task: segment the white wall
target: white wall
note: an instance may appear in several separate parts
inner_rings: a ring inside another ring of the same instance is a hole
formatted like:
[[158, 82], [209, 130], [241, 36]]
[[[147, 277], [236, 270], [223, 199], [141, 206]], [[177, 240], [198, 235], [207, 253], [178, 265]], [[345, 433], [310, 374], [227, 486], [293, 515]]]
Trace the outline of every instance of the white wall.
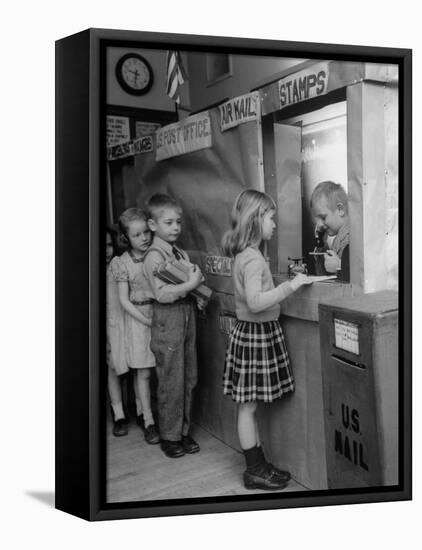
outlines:
[[[107, 104], [146, 109], [152, 109], [170, 111], [175, 111], [174, 102], [165, 94], [166, 80], [166, 51], [162, 50], [129, 48], [108, 47], [107, 52]], [[115, 67], [120, 57], [128, 53], [136, 53], [144, 57], [150, 64], [153, 71], [153, 86], [146, 94], [139, 96], [132, 95], [123, 90], [118, 83], [115, 73]]]
[[[107, 104], [127, 107], [175, 111], [175, 104], [166, 94], [166, 50], [154, 49], [124, 48], [112, 46], [107, 49]], [[226, 97], [231, 98], [248, 92], [259, 84], [261, 85], [270, 81], [271, 77], [288, 68], [304, 61], [303, 59], [260, 57], [240, 55], [231, 55], [231, 63], [232, 71], [231, 76], [211, 84], [207, 83], [206, 66], [206, 53], [182, 52], [182, 59], [188, 75], [188, 81], [180, 88], [181, 96], [181, 105], [190, 107], [194, 111], [215, 103]], [[126, 92], [120, 87], [115, 74], [115, 68], [120, 57], [130, 52], [142, 55], [151, 65], [154, 76], [153, 86], [145, 95], [135, 96]]]
[[242, 55], [231, 55], [232, 76], [213, 83], [207, 83], [206, 56], [202, 53], [188, 53], [188, 66], [192, 109], [196, 111], [220, 101], [224, 98], [232, 98], [247, 93], [257, 86], [271, 81], [271, 76], [303, 61], [303, 59], [261, 57]]

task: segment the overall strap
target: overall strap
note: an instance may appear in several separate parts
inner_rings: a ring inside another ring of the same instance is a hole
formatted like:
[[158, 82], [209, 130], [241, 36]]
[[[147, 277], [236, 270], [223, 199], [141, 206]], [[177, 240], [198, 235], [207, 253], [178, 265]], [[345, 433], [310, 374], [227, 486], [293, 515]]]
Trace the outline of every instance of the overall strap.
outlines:
[[150, 252], [155, 251], [159, 253], [162, 257], [164, 261], [167, 261], [169, 258], [169, 256], [166, 256], [164, 252], [159, 248], [158, 247], [150, 246], [145, 253], [144, 258], [142, 259], [146, 260], [145, 259]]

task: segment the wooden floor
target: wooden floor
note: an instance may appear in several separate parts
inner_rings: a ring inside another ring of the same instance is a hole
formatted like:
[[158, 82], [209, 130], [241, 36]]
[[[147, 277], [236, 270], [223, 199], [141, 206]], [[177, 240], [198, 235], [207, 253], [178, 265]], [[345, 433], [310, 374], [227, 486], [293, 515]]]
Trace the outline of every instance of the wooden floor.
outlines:
[[[107, 501], [111, 503], [163, 499], [205, 497], [264, 493], [265, 491], [244, 489], [242, 475], [245, 467], [243, 455], [214, 437], [198, 426], [193, 427], [192, 434], [201, 446], [201, 452], [175, 459], [166, 458], [159, 445], [149, 445], [144, 441], [143, 434], [137, 425], [133, 422], [129, 425], [129, 435], [115, 438], [112, 434], [111, 419], [108, 424], [107, 441]], [[292, 480], [282, 492], [302, 491], [307, 489]]]

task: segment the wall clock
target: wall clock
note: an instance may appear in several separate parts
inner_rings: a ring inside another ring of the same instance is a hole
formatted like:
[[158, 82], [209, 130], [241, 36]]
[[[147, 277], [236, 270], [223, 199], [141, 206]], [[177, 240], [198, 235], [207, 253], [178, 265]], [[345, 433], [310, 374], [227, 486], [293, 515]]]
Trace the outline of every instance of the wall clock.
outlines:
[[151, 89], [153, 82], [153, 72], [151, 66], [145, 58], [138, 54], [134, 53], [129, 53], [122, 56], [116, 64], [116, 76], [119, 83], [123, 90], [132, 95], [141, 95], [145, 94]]

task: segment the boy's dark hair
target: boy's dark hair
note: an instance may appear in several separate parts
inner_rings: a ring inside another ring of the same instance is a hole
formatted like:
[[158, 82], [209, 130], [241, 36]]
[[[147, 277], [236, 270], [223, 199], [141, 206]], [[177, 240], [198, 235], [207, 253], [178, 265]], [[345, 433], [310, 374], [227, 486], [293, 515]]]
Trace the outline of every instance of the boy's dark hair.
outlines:
[[182, 209], [180, 203], [174, 198], [166, 194], [160, 193], [156, 193], [147, 201], [146, 206], [147, 215], [148, 219], [152, 219], [156, 221], [159, 215], [159, 211], [165, 208], [170, 208], [178, 210], [182, 213]]
[[325, 197], [330, 208], [333, 212], [336, 208], [338, 203], [340, 202], [343, 204], [345, 212], [348, 213], [348, 200], [347, 193], [341, 185], [329, 180], [319, 183], [315, 188], [312, 193], [310, 203], [312, 207], [321, 197]]

